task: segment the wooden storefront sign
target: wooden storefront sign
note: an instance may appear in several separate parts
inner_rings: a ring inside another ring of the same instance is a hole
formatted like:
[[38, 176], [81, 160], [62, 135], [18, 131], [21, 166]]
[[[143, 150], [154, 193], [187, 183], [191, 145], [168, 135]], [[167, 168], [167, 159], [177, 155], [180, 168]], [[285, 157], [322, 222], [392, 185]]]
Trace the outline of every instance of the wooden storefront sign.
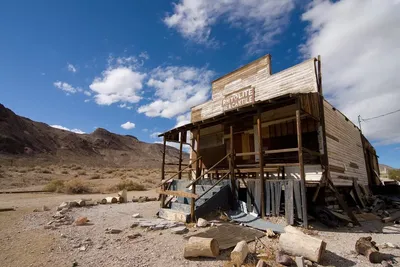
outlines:
[[254, 87], [249, 86], [242, 89], [236, 91], [225, 96], [222, 102], [223, 111], [225, 111], [252, 104], [255, 102]]

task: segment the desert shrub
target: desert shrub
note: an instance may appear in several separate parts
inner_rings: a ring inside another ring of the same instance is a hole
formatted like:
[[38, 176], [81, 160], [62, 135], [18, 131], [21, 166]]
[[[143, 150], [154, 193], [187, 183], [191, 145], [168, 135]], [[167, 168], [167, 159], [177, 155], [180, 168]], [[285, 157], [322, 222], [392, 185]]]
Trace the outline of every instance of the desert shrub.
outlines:
[[51, 174], [52, 173], [51, 170], [45, 169], [41, 171], [41, 173], [46, 174]]
[[53, 180], [44, 186], [43, 190], [49, 192], [55, 192], [60, 193], [58, 192], [63, 192], [64, 186], [64, 181], [60, 180]]
[[70, 194], [80, 194], [89, 193], [92, 191], [88, 183], [87, 183], [80, 179], [74, 179], [67, 181], [64, 185], [64, 192]]
[[82, 167], [80, 166], [75, 166], [71, 167], [71, 170], [82, 170]]
[[26, 173], [27, 171], [24, 169], [20, 169], [16, 172], [22, 173]]
[[80, 171], [79, 170], [78, 175], [86, 175], [86, 172], [84, 171]]
[[0, 171], [0, 178], [4, 178], [4, 176]]
[[64, 170], [60, 172], [62, 173], [60, 174], [66, 174], [70, 173], [66, 170]]
[[109, 169], [105, 171], [106, 174], [110, 174], [114, 172], [114, 170], [110, 169]]
[[96, 175], [93, 175], [89, 178], [93, 180], [95, 179], [99, 179], [102, 177], [98, 174], [94, 174]]
[[121, 181], [114, 186], [113, 189], [116, 191], [125, 189], [128, 191], [143, 191], [147, 189], [143, 185], [136, 182], [134, 182], [131, 180], [125, 179], [121, 179]]
[[155, 182], [155, 180], [150, 178], [145, 178], [144, 181], [146, 183], [154, 184]]

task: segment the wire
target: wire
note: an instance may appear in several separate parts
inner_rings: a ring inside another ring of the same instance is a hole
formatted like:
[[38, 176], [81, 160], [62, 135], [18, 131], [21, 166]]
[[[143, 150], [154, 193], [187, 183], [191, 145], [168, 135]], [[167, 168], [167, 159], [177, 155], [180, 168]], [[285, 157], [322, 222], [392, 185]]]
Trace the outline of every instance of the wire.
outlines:
[[387, 113], [377, 116], [369, 118], [363, 119], [362, 117], [361, 120], [365, 122], [366, 121], [367, 121], [375, 119], [389, 115], [399, 112], [400, 112], [400, 109]]

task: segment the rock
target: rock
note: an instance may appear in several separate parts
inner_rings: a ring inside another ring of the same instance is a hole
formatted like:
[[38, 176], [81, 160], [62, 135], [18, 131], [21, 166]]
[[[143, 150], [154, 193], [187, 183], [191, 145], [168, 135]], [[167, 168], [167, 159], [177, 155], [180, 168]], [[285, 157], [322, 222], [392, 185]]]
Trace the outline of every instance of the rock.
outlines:
[[75, 222], [75, 225], [80, 226], [87, 224], [89, 221], [90, 220], [86, 217], [82, 217], [78, 218]]
[[183, 226], [181, 226], [177, 227], [171, 228], [171, 233], [176, 234], [183, 234], [187, 232], [188, 231], [187, 227]]
[[81, 207], [86, 206], [86, 201], [81, 199], [82, 200], [73, 201], [77, 203], [77, 205]]
[[74, 244], [72, 247], [75, 248], [80, 248], [81, 246], [81, 244], [79, 243]]
[[304, 261], [304, 257], [300, 256], [302, 257], [297, 257], [295, 258], [296, 266], [299, 267], [304, 267], [306, 266]]
[[267, 229], [266, 232], [266, 236], [270, 238], [272, 238], [276, 237], [276, 235], [271, 229]]
[[276, 262], [285, 266], [288, 266], [295, 265], [295, 263], [293, 259], [289, 256], [279, 251], [279, 252], [276, 253]]
[[127, 236], [129, 240], [130, 239], [137, 239], [135, 238], [143, 236], [139, 233], [134, 233], [136, 234], [131, 234]]
[[158, 224], [154, 226], [153, 225], [152, 230], [162, 230], [167, 226], [164, 224]]
[[382, 249], [389, 248], [399, 249], [399, 246], [389, 242], [385, 242], [387, 243], [383, 243], [378, 245], [377, 246]]
[[133, 225], [130, 226], [130, 228], [134, 228], [138, 226], [139, 226], [139, 222], [135, 222], [131, 224]]
[[385, 260], [381, 262], [381, 266], [386, 267], [392, 267], [392, 265], [386, 261]]
[[353, 223], [349, 222], [347, 225], [347, 227], [353, 228], [354, 227]]
[[64, 238], [68, 237], [66, 235], [62, 233], [60, 236], [63, 238]]
[[208, 221], [202, 218], [199, 218], [196, 225], [198, 227], [207, 227], [209, 223]]
[[86, 251], [86, 246], [81, 246], [80, 248], [79, 246], [79, 251]]
[[157, 198], [155, 197], [149, 197], [148, 196], [147, 201], [157, 201]]
[[57, 209], [57, 211], [59, 211], [63, 209], [64, 208], [69, 208], [69, 202], [62, 202]]
[[306, 266], [313, 266], [313, 262], [307, 259], [304, 259], [304, 262]]
[[124, 189], [118, 192], [118, 196], [120, 197], [120, 202], [125, 203], [127, 202], [127, 191], [128, 190]]
[[269, 267], [269, 266], [265, 261], [260, 259], [257, 263], [256, 267]]
[[70, 203], [69, 201], [68, 207], [70, 208], [75, 207], [79, 207], [79, 203], [76, 201], [71, 201]]
[[69, 209], [68, 208], [64, 208], [62, 209], [55, 214], [62, 214], [62, 215], [67, 213]]
[[34, 209], [33, 212], [39, 212], [39, 209]]
[[147, 196], [140, 196], [138, 200], [139, 203], [147, 202], [148, 198]]
[[104, 231], [108, 234], [118, 234], [122, 232], [122, 230], [118, 229], [110, 229], [108, 228]]
[[50, 208], [45, 205], [43, 205], [42, 210], [43, 211], [50, 211]]
[[45, 224], [44, 229], [49, 229], [53, 230], [57, 229], [57, 227], [53, 225], [46, 225]]
[[139, 214], [141, 213], [136, 213], [131, 216], [134, 218], [141, 218], [143, 217]]
[[104, 246], [100, 245], [96, 248], [98, 249], [102, 249], [103, 247]]
[[137, 200], [134, 196], [132, 199], [132, 202], [138, 202], [138, 198]]
[[72, 265], [72, 267], [77, 267], [78, 266], [78, 262], [74, 261]]

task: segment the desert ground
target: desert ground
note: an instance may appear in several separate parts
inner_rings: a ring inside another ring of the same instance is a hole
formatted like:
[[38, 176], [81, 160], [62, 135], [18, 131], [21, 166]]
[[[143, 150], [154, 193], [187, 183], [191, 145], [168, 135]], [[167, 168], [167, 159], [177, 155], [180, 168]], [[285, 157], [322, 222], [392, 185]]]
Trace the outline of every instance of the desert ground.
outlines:
[[[141, 227], [131, 227], [138, 219], [131, 216], [139, 213], [143, 220], [155, 221], [159, 205], [158, 201], [140, 203], [129, 201], [134, 197], [144, 196], [153, 197], [157, 196], [154, 188], [159, 180], [159, 171], [154, 169], [90, 168], [78, 166], [59, 166], [25, 167], [1, 166], [0, 179], [1, 191], [42, 190], [54, 180], [61, 180], [66, 183], [59, 193], [53, 192], [29, 193], [0, 193], [0, 208], [14, 207], [15, 211], [0, 212], [0, 266], [159, 266], [228, 266], [230, 250], [224, 251], [215, 259], [200, 258], [188, 260], [183, 257], [183, 251], [187, 235], [208, 229], [194, 227], [194, 224], [187, 224], [188, 234], [173, 234], [171, 229], [151, 230]], [[377, 244], [390, 243], [400, 246], [400, 228], [396, 225], [383, 225], [379, 221], [363, 222], [361, 227], [345, 227], [331, 230], [316, 222], [312, 222], [308, 233], [324, 240], [327, 244], [327, 250], [322, 259], [321, 266], [381, 266], [381, 264], [370, 264], [363, 255], [356, 255], [354, 246], [357, 239], [364, 236], [371, 236]], [[90, 222], [83, 226], [63, 225], [50, 229], [46, 229], [61, 202], [82, 199], [99, 199], [109, 195], [115, 195], [122, 181], [133, 180], [135, 187], [141, 184], [140, 191], [128, 191], [128, 203], [99, 205], [84, 207], [77, 207], [69, 209], [67, 214], [74, 220], [81, 217], [87, 217]], [[256, 254], [263, 253], [270, 255], [269, 264], [273, 266], [282, 266], [275, 263], [275, 253], [278, 248], [278, 239], [265, 236], [258, 242], [249, 242], [250, 252], [244, 266], [256, 266]], [[63, 192], [69, 181], [79, 179], [79, 183], [72, 183], [72, 185], [84, 186], [91, 193], [73, 194]], [[396, 261], [400, 255], [400, 249], [382, 248], [380, 251], [393, 257], [392, 266], [400, 266]], [[215, 221], [214, 227], [219, 224], [230, 223], [221, 214], [206, 219]], [[114, 228], [119, 233], [111, 234], [106, 231]], [[43, 210], [45, 205], [50, 210]]]

